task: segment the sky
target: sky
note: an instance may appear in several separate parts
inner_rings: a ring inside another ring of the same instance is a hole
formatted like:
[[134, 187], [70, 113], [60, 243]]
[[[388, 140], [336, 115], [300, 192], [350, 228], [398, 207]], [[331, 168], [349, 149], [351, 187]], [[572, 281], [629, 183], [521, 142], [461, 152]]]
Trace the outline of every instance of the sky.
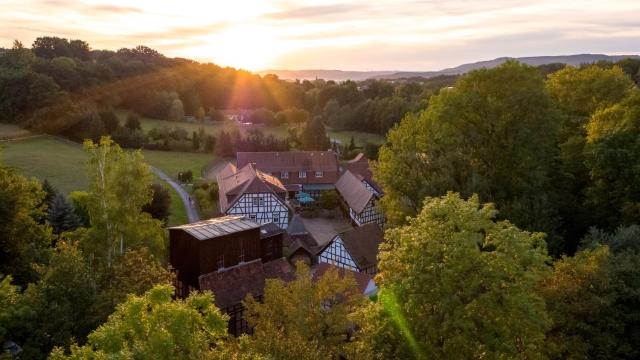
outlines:
[[113, 49], [146, 45], [170, 57], [181, 57], [251, 70], [280, 69], [403, 70], [436, 70], [461, 64], [507, 56], [565, 55], [583, 53], [640, 54], [640, 0], [428, 0], [420, 1], [362, 0], [325, 1], [311, 0], [222, 0], [197, 1], [189, 0], [88, 0], [82, 1], [60, 0], [0, 0], [0, 47], [9, 47], [15, 38], [29, 46], [38, 36], [56, 36], [87, 41], [93, 49]]

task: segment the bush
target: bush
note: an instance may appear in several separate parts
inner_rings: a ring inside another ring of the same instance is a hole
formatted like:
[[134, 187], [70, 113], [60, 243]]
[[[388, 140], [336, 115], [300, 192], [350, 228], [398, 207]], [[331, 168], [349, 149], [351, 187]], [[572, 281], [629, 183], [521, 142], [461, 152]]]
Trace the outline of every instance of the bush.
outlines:
[[323, 209], [331, 210], [339, 206], [340, 202], [340, 197], [334, 189], [330, 191], [326, 191], [322, 192], [317, 202], [318, 206]]

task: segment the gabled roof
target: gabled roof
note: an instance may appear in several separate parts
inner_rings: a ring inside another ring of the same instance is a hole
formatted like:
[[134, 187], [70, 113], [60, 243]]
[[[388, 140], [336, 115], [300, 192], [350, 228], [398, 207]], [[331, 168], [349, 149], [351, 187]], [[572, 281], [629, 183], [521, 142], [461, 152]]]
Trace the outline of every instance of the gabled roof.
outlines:
[[238, 304], [249, 294], [255, 297], [263, 295], [266, 279], [274, 278], [278, 278], [284, 281], [292, 281], [295, 277], [294, 268], [284, 259], [278, 259], [263, 264], [260, 259], [256, 260], [219, 271], [199, 276], [199, 285], [201, 291], [209, 290], [213, 292], [215, 299], [215, 305], [222, 309]]
[[313, 171], [336, 172], [338, 167], [337, 162], [337, 154], [330, 150], [328, 151], [299, 151], [277, 152], [237, 152], [237, 166], [242, 167], [251, 163], [255, 164], [258, 169], [269, 172], [276, 172], [283, 171], [296, 172], [302, 170]]
[[363, 270], [377, 263], [378, 248], [384, 239], [384, 234], [378, 225], [374, 223], [369, 223], [336, 235], [320, 252], [324, 251], [329, 245], [335, 241], [339, 236], [345, 248], [349, 253], [359, 269]]
[[264, 193], [285, 194], [287, 191], [279, 179], [258, 170], [252, 164], [248, 164], [240, 169], [230, 163], [221, 170], [217, 177], [220, 195], [219, 198], [222, 210], [225, 211], [242, 195], [248, 193]]
[[358, 213], [362, 212], [367, 205], [375, 196], [375, 194], [365, 187], [361, 179], [348, 170], [343, 173], [343, 174], [338, 180], [336, 184], [336, 189], [349, 206]]
[[210, 239], [260, 227], [261, 225], [241, 215], [234, 215], [219, 217], [173, 227], [169, 228], [182, 230], [199, 240], [205, 240]]
[[290, 235], [299, 235], [308, 234], [308, 231], [305, 226], [300, 215], [301, 214], [295, 214], [291, 219], [287, 229], [287, 233]]
[[382, 191], [380, 187], [373, 179], [373, 174], [369, 166], [369, 160], [365, 157], [363, 153], [359, 153], [354, 159], [346, 161], [340, 162], [340, 173], [342, 174], [347, 171], [349, 171], [357, 177], [364, 180], [379, 192], [381, 193]]

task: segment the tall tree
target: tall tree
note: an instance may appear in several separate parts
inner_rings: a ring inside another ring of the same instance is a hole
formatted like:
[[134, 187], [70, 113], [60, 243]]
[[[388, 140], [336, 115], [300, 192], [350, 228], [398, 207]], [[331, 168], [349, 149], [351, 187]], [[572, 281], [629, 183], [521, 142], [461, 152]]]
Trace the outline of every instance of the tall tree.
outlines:
[[327, 135], [325, 127], [320, 117], [316, 117], [303, 125], [298, 136], [299, 143], [301, 150], [326, 150], [331, 147], [329, 138]]
[[142, 211], [150, 214], [153, 218], [162, 221], [165, 225], [168, 220], [171, 213], [170, 210], [170, 204], [171, 200], [169, 190], [160, 184], [155, 183], [151, 185], [152, 197], [151, 201], [147, 204], [142, 207]]
[[363, 333], [366, 347], [371, 348], [375, 358], [463, 359], [478, 358], [543, 358], [545, 333], [550, 325], [543, 299], [534, 292], [545, 271], [547, 258], [543, 234], [525, 232], [506, 221], [495, 222], [496, 211], [491, 204], [481, 205], [476, 195], [465, 201], [458, 194], [450, 193], [440, 198], [427, 198], [418, 217], [410, 219], [407, 225], [388, 230], [380, 250], [378, 284], [380, 288], [378, 300], [366, 309]]
[[542, 80], [536, 69], [516, 62], [508, 62], [496, 68], [473, 71], [459, 79], [452, 89], [446, 89], [430, 99], [429, 109], [418, 115], [408, 115], [399, 126], [389, 132], [387, 144], [381, 147], [378, 162], [374, 169], [375, 178], [386, 191], [381, 203], [391, 224], [402, 224], [407, 216], [419, 213], [425, 196], [440, 196], [451, 190], [459, 192], [466, 196], [477, 192], [482, 201], [493, 202], [501, 209], [500, 216], [511, 220], [517, 225], [526, 229], [551, 232], [558, 226], [549, 178], [553, 171], [557, 117]]
[[358, 322], [353, 316], [364, 299], [358, 292], [355, 281], [348, 273], [341, 276], [336, 270], [330, 270], [315, 282], [308, 267], [300, 261], [297, 265], [296, 279], [288, 284], [278, 279], [267, 280], [263, 301], [260, 302], [249, 296], [245, 301], [247, 308], [247, 318], [254, 331], [253, 335], [246, 339], [247, 347], [257, 353], [279, 359], [336, 359], [341, 357], [352, 358], [356, 350], [350, 335]]
[[225, 358], [220, 348], [226, 335], [227, 323], [227, 316], [222, 314], [213, 304], [213, 296], [209, 293], [192, 293], [186, 300], [173, 300], [174, 288], [166, 285], [158, 285], [141, 296], [132, 296], [116, 310], [106, 323], [89, 335], [88, 344], [82, 347], [71, 346], [71, 356], [66, 356], [62, 348], [55, 349], [49, 358], [56, 360], [84, 358], [145, 359], [208, 359]]
[[7, 275], [11, 274], [17, 284], [22, 286], [37, 279], [38, 275], [32, 265], [46, 263], [49, 254], [48, 249], [52, 239], [50, 227], [44, 223], [45, 215], [44, 193], [40, 184], [35, 180], [28, 180], [11, 169], [0, 167], [0, 235], [0, 274]]
[[152, 177], [149, 166], [144, 163], [141, 151], [124, 152], [109, 137], [103, 137], [98, 145], [89, 140], [85, 141], [84, 147], [89, 155], [88, 165], [90, 184], [87, 206], [92, 226], [88, 236], [82, 240], [82, 246], [89, 252], [105, 260], [107, 264], [111, 264], [115, 255], [124, 253], [125, 248], [140, 246], [146, 246], [156, 255], [162, 254], [164, 247], [164, 233], [161, 222], [152, 218], [149, 214], [142, 211], [142, 207], [151, 201], [152, 195], [150, 186]]
[[47, 218], [52, 228], [54, 234], [61, 234], [62, 232], [74, 230], [81, 225], [81, 221], [75, 212], [72, 205], [68, 202], [63, 194], [57, 193], [50, 205]]

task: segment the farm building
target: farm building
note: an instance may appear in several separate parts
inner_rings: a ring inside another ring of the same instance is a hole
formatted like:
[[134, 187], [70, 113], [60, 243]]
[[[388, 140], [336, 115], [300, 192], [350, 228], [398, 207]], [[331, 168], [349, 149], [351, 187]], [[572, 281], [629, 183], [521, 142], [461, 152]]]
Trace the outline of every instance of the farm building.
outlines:
[[383, 241], [384, 236], [382, 230], [374, 223], [370, 223], [338, 234], [320, 250], [318, 258], [318, 263], [327, 263], [332, 264], [341, 268], [373, 275], [377, 272], [377, 257], [379, 244]]
[[342, 175], [336, 184], [336, 189], [341, 196], [348, 209], [349, 216], [355, 225], [360, 226], [370, 223], [375, 223], [382, 228], [384, 225], [384, 217], [377, 208], [376, 204], [381, 195], [374, 187], [361, 176], [354, 174], [347, 169]]
[[232, 215], [243, 215], [260, 224], [275, 223], [282, 229], [286, 229], [289, 222], [291, 211], [286, 202], [287, 191], [279, 179], [256, 169], [253, 164], [249, 163], [239, 168], [230, 163], [218, 174], [219, 198], [220, 210], [223, 214]]

